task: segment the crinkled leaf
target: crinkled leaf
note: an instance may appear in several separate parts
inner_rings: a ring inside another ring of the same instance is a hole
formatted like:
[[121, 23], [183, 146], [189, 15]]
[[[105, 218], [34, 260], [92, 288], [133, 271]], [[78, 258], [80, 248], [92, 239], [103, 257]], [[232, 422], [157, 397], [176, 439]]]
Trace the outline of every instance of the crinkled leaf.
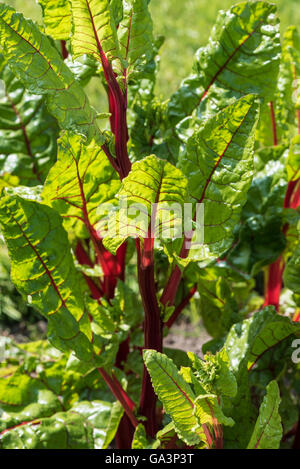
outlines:
[[153, 350], [144, 350], [143, 354], [145, 364], [151, 377], [152, 383], [155, 391], [158, 397], [163, 404], [165, 410], [171, 417], [176, 431], [179, 437], [189, 445], [193, 445], [199, 443], [200, 439], [194, 428], [197, 427], [197, 420], [193, 414], [194, 408], [194, 401], [195, 397], [189, 385], [184, 381], [173, 361], [162, 354]]
[[255, 424], [255, 414], [250, 396], [249, 377], [249, 371], [260, 358], [267, 352], [287, 338], [299, 331], [299, 325], [290, 321], [289, 318], [278, 315], [273, 307], [268, 307], [261, 310], [257, 311], [252, 317], [234, 325], [231, 330], [226, 339], [225, 346], [230, 362], [230, 368], [235, 375], [238, 385], [238, 395], [233, 399], [227, 400], [224, 407], [225, 414], [231, 417], [236, 423], [230, 431], [225, 430], [224, 435], [226, 442], [226, 446], [230, 448], [245, 448], [249, 441]]
[[[171, 209], [173, 204], [181, 208], [185, 200], [186, 196], [187, 181], [181, 171], [169, 163], [156, 157], [155, 155], [150, 155], [142, 160], [133, 164], [130, 173], [122, 182], [122, 186], [119, 193], [120, 203], [120, 209], [118, 213], [108, 220], [108, 230], [104, 237], [104, 246], [114, 253], [124, 240], [129, 237], [145, 239], [149, 237], [149, 231], [152, 225], [152, 235], [154, 238], [160, 236], [172, 236], [172, 232], [178, 234], [178, 229], [182, 230], [182, 223], [181, 214], [178, 214], [178, 210], [172, 213]], [[182, 231], [179, 232], [181, 237]]]
[[255, 175], [247, 195], [247, 201], [242, 210], [241, 219], [242, 223], [238, 235], [238, 241], [227, 257], [228, 261], [237, 268], [248, 274], [255, 275], [259, 272], [262, 267], [275, 261], [283, 251], [286, 245], [285, 237], [282, 231], [283, 219], [283, 210], [284, 200], [287, 188], [287, 180], [285, 168], [285, 146], [279, 146], [277, 147], [265, 148], [255, 154]]
[[180, 160], [180, 166], [189, 180], [189, 190], [192, 197], [199, 203], [204, 203], [203, 242], [192, 239], [192, 248], [189, 254], [189, 259], [206, 261], [217, 257], [232, 245], [233, 238], [233, 232], [239, 220], [242, 207], [246, 201], [247, 193], [250, 186], [253, 174], [253, 153], [254, 135], [257, 118], [257, 104], [253, 96], [248, 95], [222, 111], [199, 128], [189, 139]]
[[70, 70], [64, 63], [62, 58], [57, 50], [47, 36], [42, 33], [33, 21], [25, 19], [23, 15], [15, 12], [13, 8], [0, 4], [0, 41], [6, 59], [11, 69], [21, 80], [27, 89], [31, 92], [45, 95], [49, 111], [58, 121], [61, 127], [83, 135], [89, 138], [96, 137], [101, 141], [105, 140], [95, 124], [96, 113], [90, 106], [86, 95]]
[[228, 272], [224, 272], [217, 266], [208, 267], [204, 269], [199, 269], [196, 264], [192, 264], [188, 267], [187, 274], [193, 281], [197, 274], [198, 286], [198, 290], [200, 295], [199, 304], [199, 312], [203, 320], [205, 327], [210, 335], [215, 338], [223, 337], [234, 323], [239, 321], [240, 317], [237, 300], [234, 295], [233, 288], [228, 278]]
[[119, 53], [119, 47], [117, 39], [117, 32], [111, 4], [110, 0], [70, 0], [73, 26], [71, 40], [73, 55], [76, 58], [82, 55], [87, 54], [91, 55], [101, 62], [104, 57], [110, 62], [116, 63], [117, 69], [120, 67]]
[[90, 342], [92, 338], [92, 333], [84, 303], [83, 296], [78, 287], [78, 278], [73, 261], [67, 236], [63, 228], [61, 219], [57, 213], [51, 208], [33, 201], [23, 199], [18, 196], [2, 196], [0, 203], [0, 219], [2, 231], [4, 235], [12, 263], [11, 270], [12, 281], [23, 295], [30, 295], [32, 303], [49, 320], [49, 339], [65, 349], [74, 349], [80, 358], [87, 360], [92, 358], [92, 347]]
[[69, 411], [56, 413], [52, 416], [47, 418], [37, 418], [31, 423], [20, 425], [19, 427], [5, 430], [0, 437], [0, 447], [3, 449], [101, 449], [106, 439], [106, 432], [109, 426], [113, 405], [108, 402], [97, 401], [89, 402], [82, 401], [72, 407]]
[[[0, 448], [22, 448], [32, 444], [34, 448], [39, 447], [39, 439], [43, 440], [41, 447], [59, 448], [65, 444], [65, 430], [62, 425], [58, 430], [57, 421], [70, 421], [70, 416], [77, 412], [82, 416], [81, 421], [76, 418], [77, 431], [69, 429], [71, 438], [75, 437], [80, 424], [85, 428], [89, 437], [84, 443], [85, 447], [94, 448], [106, 448], [114, 437], [124, 410], [119, 402], [114, 402], [113, 396], [107, 391], [105, 383], [99, 376], [97, 370], [88, 371], [85, 364], [77, 359], [77, 368], [70, 365], [70, 355], [62, 353], [50, 346], [48, 341], [39, 341], [23, 344], [15, 344], [10, 338], [0, 338], [0, 346], [4, 346], [4, 361], [0, 376], [0, 413], [1, 417], [0, 430]], [[78, 434], [79, 440], [84, 442], [84, 432]], [[90, 430], [90, 424], [92, 428], [92, 434]], [[29, 440], [31, 434], [33, 439]], [[87, 400], [91, 402], [82, 402]]]
[[246, 364], [248, 369], [252, 368], [258, 359], [268, 350], [275, 346], [288, 337], [300, 331], [300, 327], [298, 323], [294, 323], [287, 317], [278, 315], [273, 307], [267, 307], [262, 310], [258, 311], [249, 319], [245, 319], [243, 322], [235, 324], [228, 335], [225, 343], [225, 347], [229, 357], [232, 369], [237, 371], [242, 361]]
[[[299, 299], [300, 291], [300, 240], [299, 240], [291, 256], [286, 265], [283, 276], [285, 286], [293, 292], [297, 299], [297, 304], [300, 304], [300, 297]], [[299, 233], [298, 236], [298, 240], [300, 238]]]
[[214, 114], [232, 100], [249, 93], [255, 94], [267, 102], [271, 100], [275, 89], [279, 66], [281, 48], [280, 47], [279, 22], [275, 15], [277, 6], [266, 2], [258, 1], [256, 2], [244, 2], [234, 6], [229, 10], [220, 12], [207, 46], [197, 51], [195, 69], [196, 73], [185, 80], [179, 89], [171, 98], [168, 108], [169, 117], [173, 125], [188, 115], [197, 107], [201, 116]]
[[267, 393], [261, 405], [258, 418], [247, 449], [278, 449], [279, 447], [282, 436], [282, 430], [281, 419], [278, 410], [280, 402], [280, 398], [279, 389], [276, 381], [271, 381], [267, 387]]
[[[297, 128], [297, 92], [297, 80], [300, 76], [300, 41], [298, 32], [295, 26], [289, 26], [283, 35], [282, 42], [282, 59], [280, 65], [279, 74], [275, 93], [272, 101], [273, 109], [276, 125], [276, 138], [278, 142], [288, 142], [291, 137], [295, 135]], [[265, 104], [262, 109], [261, 118], [257, 135], [257, 139], [265, 146], [274, 145], [274, 134], [272, 113], [268, 104]]]
[[195, 415], [198, 420], [200, 425], [222, 425], [232, 427], [234, 424], [233, 418], [225, 416], [218, 402], [217, 396], [209, 394], [205, 395], [205, 394], [197, 397], [195, 401]]
[[296, 135], [292, 140], [287, 160], [286, 164], [287, 166], [288, 181], [295, 181], [300, 178], [300, 150], [299, 146], [300, 142], [300, 135]]
[[148, 0], [125, 0], [123, 6], [123, 18], [118, 29], [118, 37], [120, 45], [120, 52], [125, 62], [127, 79], [135, 69], [142, 63], [152, 58], [153, 52], [152, 20], [148, 8]]
[[69, 0], [38, 0], [43, 12], [43, 20], [46, 27], [45, 32], [49, 35], [55, 39], [60, 40], [66, 40], [69, 38], [71, 31], [71, 14]]
[[69, 230], [72, 226], [76, 225], [76, 235], [86, 235], [83, 227], [94, 229], [99, 221], [105, 214], [100, 212], [101, 204], [113, 204], [115, 195], [120, 186], [120, 181], [118, 175], [112, 167], [103, 151], [93, 139], [88, 145], [81, 137], [66, 132], [58, 141], [58, 151], [57, 162], [50, 171], [45, 184], [43, 192], [43, 200], [61, 214], [64, 219], [64, 227]]

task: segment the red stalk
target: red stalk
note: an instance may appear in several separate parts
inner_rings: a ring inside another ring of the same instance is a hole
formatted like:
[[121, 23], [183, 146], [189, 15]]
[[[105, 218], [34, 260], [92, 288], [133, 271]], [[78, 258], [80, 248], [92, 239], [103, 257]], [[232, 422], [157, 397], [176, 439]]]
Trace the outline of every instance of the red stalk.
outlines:
[[129, 418], [126, 413], [125, 413], [121, 419], [115, 439], [116, 443], [116, 447], [119, 449], [127, 449], [131, 448], [135, 428], [133, 426]]
[[[182, 276], [182, 273], [177, 265], [176, 265], [170, 276], [162, 295], [160, 302], [164, 305], [173, 305], [178, 287]], [[214, 174], [221, 162], [236, 134], [244, 122], [247, 115], [245, 115], [239, 126], [238, 126], [220, 155], [218, 155], [218, 158], [209, 175], [203, 188], [202, 193], [197, 202], [199, 205], [204, 201], [205, 197], [206, 191], [212, 179]], [[181, 250], [179, 256], [183, 259], [187, 258], [189, 252], [193, 234], [193, 232], [186, 232], [185, 235]], [[196, 210], [193, 220], [196, 221], [197, 211]]]
[[103, 69], [105, 78], [109, 91], [110, 108], [113, 110], [114, 114], [111, 119], [114, 119], [113, 125], [113, 129], [115, 136], [116, 167], [121, 179], [127, 176], [131, 167], [131, 163], [128, 156], [127, 147], [128, 134], [127, 125], [127, 116], [126, 118], [127, 105], [126, 98], [122, 92], [111, 65], [106, 56], [103, 50], [98, 34], [94, 21], [94, 18], [90, 9], [89, 1], [86, 1], [94, 34], [96, 40], [97, 46]]
[[135, 404], [124, 390], [114, 375], [112, 377], [102, 368], [98, 368], [98, 371], [115, 397], [122, 405], [128, 417], [134, 428], [136, 428], [138, 424], [138, 421], [133, 412], [136, 406]]
[[[136, 241], [138, 256], [138, 271], [139, 287], [145, 313], [144, 328], [144, 349], [154, 349], [159, 352], [162, 352], [162, 324], [159, 305], [157, 300], [154, 273], [153, 252], [152, 255], [147, 254], [147, 263], [143, 262], [142, 257], [139, 240]], [[156, 404], [157, 398], [152, 386], [151, 379], [146, 367], [144, 367], [142, 389], [140, 404], [140, 408], [141, 414], [147, 418], [145, 425], [146, 431], [149, 436], [154, 437], [157, 431], [156, 410]]]
[[65, 40], [61, 40], [60, 42], [61, 46], [61, 50], [62, 56], [65, 61], [66, 57], [67, 59], [69, 54], [66, 46], [66, 42]]
[[[282, 277], [285, 265], [282, 256], [281, 256], [268, 267], [267, 278], [265, 290], [265, 297], [264, 306], [272, 305], [279, 311], [280, 296], [282, 287]], [[295, 181], [289, 181], [284, 201], [283, 207], [296, 209], [300, 204], [300, 180]], [[274, 146], [278, 145], [277, 138], [276, 122], [273, 104], [271, 101], [270, 105], [273, 133]], [[300, 135], [300, 115], [297, 111], [298, 123], [298, 130]], [[288, 225], [286, 224], [283, 228], [283, 233], [287, 233]]]
[[268, 273], [267, 286], [265, 294], [265, 299], [264, 306], [273, 305], [278, 312], [279, 308], [279, 302], [282, 285], [282, 276], [284, 268], [284, 263], [281, 256], [273, 263], [269, 266]]
[[274, 108], [273, 102], [271, 102], [269, 103], [271, 115], [272, 126], [273, 136], [273, 145], [276, 146], [278, 145], [277, 131], [276, 120]]

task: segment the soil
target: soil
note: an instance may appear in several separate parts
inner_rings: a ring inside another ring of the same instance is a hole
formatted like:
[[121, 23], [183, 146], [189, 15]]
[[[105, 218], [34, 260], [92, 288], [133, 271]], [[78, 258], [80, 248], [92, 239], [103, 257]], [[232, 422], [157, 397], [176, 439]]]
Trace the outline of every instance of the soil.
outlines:
[[[203, 357], [202, 350], [202, 345], [211, 339], [200, 322], [198, 323], [191, 323], [184, 315], [178, 322], [173, 325], [171, 330], [168, 335], [164, 340], [164, 346], [169, 348], [180, 349], [186, 351], [191, 351], [197, 354], [198, 356]], [[0, 325], [0, 336], [11, 337], [16, 343], [25, 343], [29, 341], [42, 339], [46, 338], [47, 325], [46, 321], [40, 320], [34, 324], [28, 325], [23, 321], [11, 327]]]
[[171, 348], [180, 349], [186, 351], [191, 351], [197, 354], [198, 356], [203, 357], [202, 350], [202, 345], [211, 339], [205, 330], [201, 322], [197, 323], [190, 323], [187, 319], [183, 318], [182, 320], [174, 325], [168, 335], [164, 340], [164, 346]]

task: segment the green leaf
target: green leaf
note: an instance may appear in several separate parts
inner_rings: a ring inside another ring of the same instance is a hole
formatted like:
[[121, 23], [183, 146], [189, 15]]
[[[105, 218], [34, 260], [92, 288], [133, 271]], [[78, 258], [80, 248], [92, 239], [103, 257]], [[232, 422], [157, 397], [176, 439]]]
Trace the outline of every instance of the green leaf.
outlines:
[[273, 307], [267, 307], [262, 310], [256, 312], [252, 317], [234, 325], [227, 337], [225, 344], [225, 348], [231, 363], [232, 370], [237, 371], [243, 361], [250, 370], [256, 362], [266, 351], [275, 346], [288, 337], [300, 331], [300, 325], [291, 321], [288, 317], [278, 315]]
[[[65, 61], [66, 64], [72, 72], [81, 86], [84, 87], [89, 83], [92, 77], [97, 77], [99, 73], [100, 64], [92, 57], [87, 55], [83, 55], [77, 59], [73, 59], [70, 55]], [[97, 116], [98, 119], [98, 113]]]
[[45, 95], [49, 112], [57, 119], [61, 127], [90, 138], [95, 137], [102, 143], [104, 138], [95, 124], [96, 114], [89, 104], [87, 97], [72, 73], [64, 63], [59, 53], [48, 37], [41, 32], [35, 23], [24, 18], [22, 14], [16, 13], [14, 9], [1, 3], [0, 8], [0, 43], [3, 48], [3, 53], [12, 70], [30, 92]]
[[215, 338], [221, 338], [228, 332], [233, 324], [241, 319], [239, 314], [237, 300], [235, 297], [232, 284], [229, 280], [228, 272], [223, 272], [219, 266], [206, 267], [205, 269], [199, 269], [197, 265], [194, 263], [187, 268], [186, 276], [190, 274], [190, 279], [194, 279], [197, 274], [198, 290], [200, 295], [199, 304], [199, 312], [203, 320], [205, 327], [210, 335]]
[[125, 0], [123, 7], [123, 18], [118, 29], [118, 37], [120, 45], [120, 52], [122, 57], [126, 64], [126, 77], [129, 78], [135, 68], [139, 68], [141, 64], [152, 58], [153, 52], [152, 20], [148, 8], [148, 0]]
[[203, 395], [199, 395], [195, 401], [195, 415], [201, 425], [211, 425], [209, 426], [218, 425], [222, 425], [231, 427], [235, 424], [231, 417], [226, 417], [218, 403], [218, 399], [216, 395], [205, 394]]
[[299, 149], [300, 139], [300, 135], [296, 135], [292, 140], [287, 160], [286, 165], [287, 172], [289, 181], [295, 181], [299, 179], [300, 177], [300, 153]]
[[58, 40], [66, 40], [69, 38], [71, 31], [71, 16], [69, 0], [38, 0], [43, 12], [43, 20], [46, 27], [45, 31], [47, 35], [49, 35]]
[[[105, 383], [99, 376], [97, 370], [88, 371], [85, 364], [77, 360], [78, 367], [70, 366], [70, 355], [62, 353], [50, 346], [48, 341], [39, 341], [17, 345], [9, 338], [0, 338], [0, 346], [4, 348], [4, 360], [3, 365], [0, 369], [0, 394], [1, 398], [0, 407], [1, 420], [0, 427], [0, 448], [36, 448], [43, 447], [55, 449], [68, 446], [65, 436], [69, 434], [70, 439], [74, 439], [74, 448], [76, 448], [76, 434], [78, 438], [78, 445], [82, 444], [87, 448], [106, 448], [114, 437], [124, 410], [119, 402], [114, 402], [114, 397], [107, 392]], [[88, 398], [91, 402], [85, 402]], [[72, 416], [77, 417], [73, 421]], [[57, 424], [62, 421], [63, 425]]]
[[58, 127], [56, 121], [48, 113], [42, 97], [27, 93], [21, 81], [16, 78], [0, 54], [0, 78], [3, 84], [0, 97], [0, 170], [4, 180], [2, 185], [16, 185], [20, 180], [25, 185], [31, 186], [42, 183], [56, 158], [56, 141], [58, 134]]
[[[286, 265], [283, 276], [285, 286], [291, 290], [297, 298], [300, 294], [300, 281], [299, 277], [300, 273], [300, 230], [298, 232], [298, 242], [295, 247], [291, 256]], [[299, 303], [299, 297], [297, 303]], [[298, 229], [299, 230], [299, 226]]]
[[31, 422], [25, 423], [16, 428], [9, 428], [0, 434], [0, 447], [3, 449], [102, 449], [106, 438], [106, 432], [109, 425], [113, 405], [108, 402], [97, 401], [89, 402], [82, 401], [72, 407], [69, 411], [56, 413], [52, 416], [47, 418], [38, 418]]
[[236, 422], [235, 426], [229, 431], [224, 431], [224, 437], [227, 442], [227, 447], [232, 448], [238, 447], [245, 448], [249, 441], [254, 427], [256, 417], [250, 395], [249, 376], [249, 372], [260, 358], [273, 347], [278, 346], [281, 342], [299, 331], [299, 324], [292, 323], [289, 318], [278, 315], [273, 307], [268, 307], [254, 313], [252, 317], [234, 325], [228, 335], [226, 339], [224, 347], [229, 358], [231, 371], [234, 373], [238, 384], [238, 395], [233, 399], [227, 400], [224, 406], [224, 412]]
[[100, 63], [104, 57], [110, 62], [116, 64], [116, 68], [120, 69], [119, 48], [117, 38], [117, 32], [110, 0], [70, 0], [73, 26], [72, 31], [71, 42], [73, 54], [75, 58], [85, 54], [91, 55], [96, 58]]
[[266, 2], [259, 1], [255, 2], [244, 2], [234, 6], [229, 10], [220, 12], [212, 32], [207, 46], [196, 53], [195, 74], [187, 78], [176, 93], [171, 98], [168, 108], [169, 119], [173, 125], [191, 113], [198, 106], [198, 114], [202, 117], [211, 115], [226, 106], [233, 100], [249, 93], [253, 93], [266, 102], [270, 101], [276, 88], [276, 78], [278, 74], [281, 50], [280, 46], [279, 21], [275, 16], [276, 6]]
[[203, 235], [204, 239], [199, 241], [194, 237], [189, 255], [189, 259], [205, 261], [216, 258], [231, 246], [234, 238], [233, 233], [240, 218], [241, 210], [246, 200], [248, 190], [250, 186], [253, 174], [253, 148], [258, 108], [254, 96], [248, 95], [225, 109], [209, 120], [188, 139], [186, 148], [180, 158], [180, 167], [189, 180], [189, 190], [192, 197], [199, 203], [204, 205]]
[[[300, 41], [298, 32], [295, 26], [289, 26], [283, 35], [282, 42], [282, 59], [280, 65], [277, 87], [274, 97], [272, 101], [276, 124], [276, 134], [278, 142], [288, 142], [293, 135], [297, 132], [297, 81], [300, 75]], [[265, 146], [270, 145], [274, 145], [273, 125], [272, 118], [269, 106], [266, 103], [263, 107], [257, 138]]]
[[[177, 207], [181, 208], [185, 200], [186, 196], [187, 181], [181, 171], [169, 163], [158, 158], [154, 155], [150, 155], [140, 161], [133, 164], [130, 173], [122, 182], [121, 189], [119, 193], [120, 203], [120, 207], [117, 216], [114, 214], [108, 222], [108, 229], [104, 237], [104, 244], [106, 248], [115, 253], [117, 249], [124, 240], [129, 237], [145, 239], [149, 237], [149, 230], [152, 226], [152, 233], [151, 237], [166, 236], [172, 235], [172, 231], [178, 235], [178, 229], [182, 235], [182, 218], [176, 211], [173, 215], [170, 210], [175, 203]], [[166, 230], [170, 229], [170, 233]]]
[[188, 444], [193, 445], [199, 443], [200, 439], [196, 430], [197, 424], [197, 420], [194, 414], [194, 401], [195, 397], [189, 385], [184, 380], [178, 371], [172, 360], [168, 358], [164, 355], [153, 350], [144, 350], [143, 355], [145, 364], [149, 372], [155, 392], [162, 403], [167, 414], [171, 416], [176, 432], [180, 438]]
[[93, 354], [91, 345], [92, 333], [84, 303], [83, 296], [78, 287], [78, 275], [75, 269], [66, 232], [63, 228], [60, 216], [51, 208], [33, 201], [23, 199], [18, 196], [3, 196], [0, 200], [0, 221], [2, 230], [9, 252], [11, 260], [11, 279], [21, 293], [26, 296], [30, 296], [32, 304], [48, 319], [49, 325], [48, 330], [49, 340], [56, 346], [64, 350], [73, 349], [80, 359], [90, 360]]
[[287, 188], [287, 180], [285, 168], [286, 160], [285, 146], [264, 148], [255, 153], [255, 175], [247, 195], [247, 201], [242, 210], [241, 219], [242, 223], [238, 235], [238, 242], [226, 257], [230, 263], [240, 270], [253, 276], [257, 274], [263, 266], [267, 265], [275, 261], [280, 256], [286, 245], [285, 237], [282, 231], [283, 219], [283, 212], [284, 200]]
[[79, 136], [67, 132], [58, 140], [58, 149], [57, 162], [50, 171], [43, 189], [43, 200], [61, 214], [64, 220], [64, 225], [67, 230], [75, 229], [78, 236], [86, 237], [86, 231], [84, 227], [89, 230], [97, 230], [97, 224], [105, 214], [100, 212], [101, 204], [115, 204], [114, 198], [120, 186], [120, 181], [118, 175], [112, 167], [103, 151], [93, 139], [89, 145]]
[[279, 447], [282, 436], [281, 418], [278, 412], [280, 401], [279, 389], [276, 381], [271, 381], [267, 387], [267, 393], [261, 405], [259, 415], [247, 449], [278, 449]]

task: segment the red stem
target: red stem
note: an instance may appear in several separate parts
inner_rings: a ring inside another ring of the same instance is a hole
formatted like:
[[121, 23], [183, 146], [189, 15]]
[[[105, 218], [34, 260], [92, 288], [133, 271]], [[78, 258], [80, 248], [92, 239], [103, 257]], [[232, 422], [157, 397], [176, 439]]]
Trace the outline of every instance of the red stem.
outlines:
[[273, 145], [276, 146], [278, 145], [277, 130], [275, 113], [274, 108], [274, 106], [272, 100], [269, 104], [270, 108], [272, 125], [273, 139]]
[[[154, 349], [159, 352], [162, 352], [162, 324], [159, 305], [157, 300], [154, 273], [154, 263], [150, 262], [145, 266], [142, 259], [139, 240], [136, 241], [138, 256], [138, 273], [139, 287], [145, 313], [144, 328], [144, 349]], [[144, 367], [143, 375], [142, 390], [140, 402], [140, 408], [141, 414], [147, 418], [145, 425], [146, 431], [149, 436], [154, 437], [157, 431], [156, 410], [156, 406], [157, 398], [152, 386], [151, 379], [146, 367]]]
[[266, 289], [264, 306], [273, 305], [277, 312], [279, 309], [279, 304], [280, 296], [282, 285], [282, 276], [284, 268], [284, 263], [281, 256], [273, 263], [269, 266], [268, 273], [267, 287]]
[[87, 4], [95, 38], [97, 43], [97, 46], [103, 69], [105, 78], [109, 91], [109, 96], [110, 106], [114, 113], [112, 117], [113, 120], [114, 118], [113, 129], [115, 136], [116, 167], [121, 179], [127, 176], [131, 168], [131, 163], [128, 156], [127, 147], [128, 134], [127, 125], [127, 101], [117, 81], [114, 71], [103, 50], [94, 21], [94, 18], [90, 9], [89, 1]]
[[[88, 255], [80, 242], [78, 242], [75, 250], [75, 254], [78, 261], [81, 265], [87, 265], [90, 267], [94, 267], [94, 266]], [[85, 274], [83, 274], [88, 286], [89, 286], [90, 291], [93, 298], [98, 300], [99, 299], [103, 296], [104, 293], [101, 287], [96, 284], [94, 280], [89, 277]]]
[[61, 46], [61, 50], [62, 56], [65, 61], [66, 57], [67, 59], [69, 54], [67, 49], [66, 46], [66, 42], [65, 40], [61, 40], [60, 42]]
[[[268, 271], [265, 292], [265, 299], [264, 306], [273, 305], [277, 311], [279, 310], [280, 296], [283, 282], [282, 277], [285, 265], [282, 256], [281, 256], [268, 267]], [[289, 181], [284, 201], [283, 207], [296, 209], [300, 204], [300, 180]], [[273, 105], [271, 101], [270, 106], [272, 122], [274, 146], [277, 146], [277, 136], [275, 115]], [[298, 130], [300, 135], [300, 114], [297, 113], [298, 119]], [[283, 233], [286, 234], [288, 227], [287, 223], [283, 228]]]
[[111, 377], [103, 368], [98, 368], [98, 371], [110, 389], [113, 394], [116, 398], [122, 405], [130, 421], [134, 427], [137, 427], [138, 421], [133, 412], [136, 406], [135, 404], [124, 390], [119, 382], [115, 376]]

